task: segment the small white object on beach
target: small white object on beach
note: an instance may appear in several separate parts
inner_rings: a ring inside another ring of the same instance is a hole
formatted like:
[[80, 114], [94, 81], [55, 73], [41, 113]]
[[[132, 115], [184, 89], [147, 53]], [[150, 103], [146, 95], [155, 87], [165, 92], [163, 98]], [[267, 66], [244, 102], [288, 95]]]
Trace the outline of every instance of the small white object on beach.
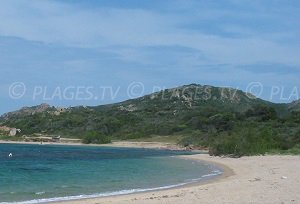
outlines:
[[287, 177], [286, 176], [282, 176], [281, 179], [287, 179]]
[[13, 156], [12, 153], [8, 153], [10, 154], [7, 156], [12, 157]]

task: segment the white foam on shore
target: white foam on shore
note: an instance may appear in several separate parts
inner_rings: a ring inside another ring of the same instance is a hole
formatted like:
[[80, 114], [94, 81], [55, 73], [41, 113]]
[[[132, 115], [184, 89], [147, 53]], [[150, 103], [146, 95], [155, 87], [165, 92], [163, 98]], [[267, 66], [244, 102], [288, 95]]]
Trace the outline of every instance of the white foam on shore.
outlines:
[[152, 188], [140, 189], [136, 189], [124, 190], [112, 192], [103, 193], [87, 195], [80, 195], [74, 196], [58, 197], [41, 199], [37, 199], [33, 200], [18, 202], [0, 202], [0, 204], [29, 204], [46, 203], [53, 202], [66, 201], [83, 199], [96, 198], [112, 196], [123, 195], [150, 191], [154, 191], [167, 189], [174, 188], [198, 182], [206, 178], [210, 177], [217, 176], [223, 173], [222, 171], [218, 170], [214, 170], [209, 174], [203, 175], [199, 178], [187, 180], [186, 182], [173, 185], [164, 186], [160, 187]]
[[202, 180], [205, 178], [214, 177], [212, 176], [217, 176], [223, 173], [223, 172], [219, 170], [215, 170], [213, 171], [209, 174], [202, 175], [200, 178], [192, 179], [188, 180], [189, 182], [185, 184], [189, 184], [201, 181]]

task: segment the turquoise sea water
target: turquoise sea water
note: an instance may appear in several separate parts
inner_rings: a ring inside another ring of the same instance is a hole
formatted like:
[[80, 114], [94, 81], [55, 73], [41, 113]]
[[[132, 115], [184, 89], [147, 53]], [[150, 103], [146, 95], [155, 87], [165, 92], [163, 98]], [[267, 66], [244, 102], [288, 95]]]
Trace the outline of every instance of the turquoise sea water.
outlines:
[[[97, 147], [83, 146], [39, 145], [0, 144], [0, 203], [11, 203], [15, 202], [24, 203], [39, 203], [53, 201], [76, 199], [123, 194], [169, 188], [207, 179], [221, 174], [222, 170], [211, 164], [182, 159], [173, 156], [191, 153], [186, 152], [146, 149], [124, 148]], [[13, 157], [8, 157], [11, 152]]]

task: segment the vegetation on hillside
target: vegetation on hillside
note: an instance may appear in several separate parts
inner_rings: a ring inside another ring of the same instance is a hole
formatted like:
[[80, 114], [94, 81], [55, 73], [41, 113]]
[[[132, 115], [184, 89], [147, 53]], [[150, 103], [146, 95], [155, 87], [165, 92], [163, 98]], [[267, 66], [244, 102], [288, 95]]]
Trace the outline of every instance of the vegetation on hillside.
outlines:
[[34, 133], [56, 134], [74, 138], [82, 138], [85, 143], [106, 143], [113, 139], [121, 140], [147, 138], [157, 135], [167, 135], [175, 137], [181, 136], [180, 145], [188, 146], [208, 147], [212, 155], [232, 155], [237, 156], [263, 154], [272, 151], [286, 151], [297, 148], [300, 143], [300, 113], [296, 102], [291, 106], [287, 104], [276, 104], [251, 97], [239, 90], [197, 85], [193, 84], [175, 89], [170, 89], [136, 99], [116, 104], [93, 107], [76, 107], [70, 108], [58, 114], [54, 114], [56, 108], [50, 107], [44, 111], [35, 112], [30, 114], [7, 114], [1, 120], [3, 125], [20, 128], [23, 134], [30, 135]]
[[92, 131], [87, 133], [83, 136], [82, 141], [85, 144], [104, 144], [111, 143], [111, 139], [110, 137], [98, 132]]

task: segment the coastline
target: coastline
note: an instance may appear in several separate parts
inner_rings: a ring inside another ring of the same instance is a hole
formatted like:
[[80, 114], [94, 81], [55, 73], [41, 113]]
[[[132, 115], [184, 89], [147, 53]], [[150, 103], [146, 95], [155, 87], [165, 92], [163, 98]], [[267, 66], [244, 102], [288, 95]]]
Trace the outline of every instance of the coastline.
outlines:
[[[283, 156], [275, 155], [243, 157], [239, 158], [213, 157], [206, 154], [197, 154], [193, 155], [177, 156], [186, 159], [190, 159], [208, 162], [222, 168], [224, 173], [211, 179], [206, 180], [166, 189], [159, 189], [143, 192], [133, 192], [129, 194], [117, 195], [112, 195], [104, 197], [86, 198], [66, 201], [52, 202], [58, 204], [79, 204], [83, 203], [90, 204], [110, 203], [147, 204], [155, 204], [159, 203], [170, 204], [177, 204], [185, 203], [189, 204], [200, 203], [296, 203], [300, 203], [300, 156]], [[143, 142], [130, 142], [122, 141], [110, 144], [102, 145], [88, 145], [77, 143], [45, 143], [48, 145], [73, 145], [96, 146], [106, 146], [142, 148], [166, 148], [167, 144], [163, 143]], [[3, 143], [24, 144], [38, 144], [40, 143], [17, 142], [5, 142]], [[0, 144], [4, 142], [0, 141]]]
[[177, 204], [186, 203], [190, 204], [199, 203], [296, 203], [300, 203], [300, 156], [258, 156], [235, 158], [212, 157], [205, 154], [199, 154], [195, 155], [179, 156], [186, 159], [191, 159], [205, 161], [220, 166], [225, 172], [220, 176], [209, 180], [205, 182], [199, 182], [174, 188], [167, 189], [122, 195], [66, 201], [53, 203], [60, 204], [96, 204], [105, 203], [152, 204], [160, 203], [169, 204]]
[[[214, 175], [204, 175], [208, 177], [199, 178], [199, 180], [187, 183], [176, 184], [169, 186], [163, 186], [151, 189], [141, 189], [141, 191], [137, 191], [129, 192], [129, 190], [123, 194], [123, 191], [119, 194], [116, 192], [112, 192], [113, 195], [109, 195], [112, 193], [103, 193], [107, 195], [97, 196], [88, 198], [75, 198], [68, 200], [50, 202], [48, 203], [55, 204], [78, 204], [85, 203], [89, 204], [108, 203], [123, 203], [129, 196], [129, 200], [130, 199], [135, 196], [142, 197], [151, 193], [153, 194], [155, 193], [159, 193], [180, 190], [186, 188], [196, 187], [198, 186], [217, 182], [234, 175], [235, 174], [233, 170], [225, 165], [217, 162], [213, 162], [209, 160], [204, 159], [192, 158], [191, 156], [199, 155], [197, 154], [193, 155], [184, 155], [174, 156], [182, 159], [191, 160], [205, 162], [209, 164], [212, 164], [220, 169], [223, 173]], [[113, 194], [116, 193], [116, 195]], [[136, 198], [133, 199], [136, 200]], [[153, 202], [156, 203], [158, 202]]]
[[[176, 150], [186, 150], [186, 148], [178, 146], [178, 145], [173, 143], [155, 142], [143, 142], [123, 141], [114, 141], [114, 142], [107, 144], [88, 144], [72, 142], [43, 142], [42, 145], [62, 145], [81, 146], [86, 146], [105, 147], [114, 147], [133, 148], [144, 148], [157, 149]], [[28, 144], [41, 145], [41, 143], [39, 142], [34, 142], [16, 141], [12, 141], [0, 140], [0, 144]]]

